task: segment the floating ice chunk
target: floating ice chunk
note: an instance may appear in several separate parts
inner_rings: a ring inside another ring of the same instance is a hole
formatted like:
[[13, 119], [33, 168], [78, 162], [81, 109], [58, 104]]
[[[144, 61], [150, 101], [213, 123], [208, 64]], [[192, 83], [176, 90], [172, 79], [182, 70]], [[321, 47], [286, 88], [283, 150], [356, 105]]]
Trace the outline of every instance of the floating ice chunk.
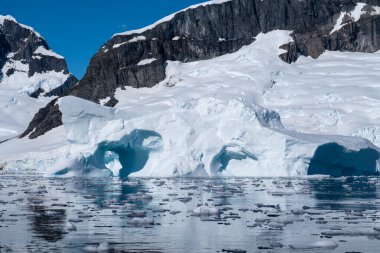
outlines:
[[380, 233], [380, 226], [375, 226], [374, 229], [375, 231], [379, 231]]
[[282, 230], [285, 225], [280, 223], [269, 223], [267, 226], [270, 228], [268, 229], [277, 230]]
[[219, 214], [219, 209], [213, 207], [203, 206], [199, 206], [192, 210], [193, 214], [201, 216], [206, 216]]
[[131, 225], [139, 226], [154, 225], [154, 220], [151, 218], [146, 217], [142, 218], [137, 217], [133, 218], [130, 220], [126, 222]]
[[71, 222], [67, 222], [66, 225], [66, 229], [69, 231], [73, 231], [77, 230], [76, 226], [72, 223]]
[[321, 240], [323, 241], [318, 241], [314, 243], [308, 244], [294, 244], [288, 246], [293, 249], [306, 249], [304, 250], [311, 249], [334, 249], [339, 246], [338, 245], [336, 242], [328, 240]]
[[102, 242], [104, 243], [100, 243], [97, 249], [98, 252], [107, 251], [109, 250], [109, 246], [107, 242]]
[[102, 242], [104, 243], [100, 243], [97, 247], [95, 246], [86, 246], [84, 249], [85, 251], [90, 252], [108, 252], [109, 250], [109, 246], [107, 242]]

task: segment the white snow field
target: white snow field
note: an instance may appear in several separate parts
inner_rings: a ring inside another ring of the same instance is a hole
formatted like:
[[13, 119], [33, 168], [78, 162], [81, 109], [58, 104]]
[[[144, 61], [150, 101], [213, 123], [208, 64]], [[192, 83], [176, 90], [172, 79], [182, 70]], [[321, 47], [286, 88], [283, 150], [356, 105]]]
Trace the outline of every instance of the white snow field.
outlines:
[[1, 144], [0, 160], [10, 169], [37, 167], [47, 175], [74, 176], [80, 175], [93, 176], [117, 175], [119, 171], [121, 175], [149, 177], [198, 176], [306, 176], [310, 160], [322, 144], [333, 143], [341, 147], [349, 154], [372, 149], [376, 154], [368, 164], [361, 157], [351, 163], [361, 163], [375, 170], [379, 169], [377, 148], [373, 143], [377, 144], [379, 117], [376, 111], [379, 105], [380, 79], [377, 69], [380, 63], [380, 54], [327, 52], [316, 60], [303, 57], [293, 64], [286, 64], [277, 56], [285, 51], [278, 48], [291, 40], [290, 31], [275, 31], [256, 36], [256, 41], [235, 53], [208, 60], [188, 63], [168, 62], [166, 79], [154, 87], [137, 89], [128, 87], [115, 93], [119, 102], [113, 109], [74, 97], [59, 98], [59, 107], [63, 114], [64, 132], [62, 127], [49, 132], [38, 140], [18, 139]]
[[[40, 108], [45, 106], [52, 98], [42, 97], [38, 99], [32, 98], [16, 89], [4, 88], [0, 82], [0, 142], [10, 138], [16, 137], [24, 131], [35, 114]], [[1, 153], [4, 153], [3, 147], [0, 146]]]

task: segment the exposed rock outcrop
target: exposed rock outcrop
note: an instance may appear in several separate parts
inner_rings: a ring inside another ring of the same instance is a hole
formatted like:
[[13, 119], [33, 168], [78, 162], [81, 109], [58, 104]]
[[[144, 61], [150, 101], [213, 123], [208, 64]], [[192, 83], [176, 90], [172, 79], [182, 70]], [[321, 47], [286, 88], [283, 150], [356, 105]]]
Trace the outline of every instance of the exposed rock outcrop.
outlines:
[[[43, 94], [44, 96], [60, 95], [66, 90], [79, 82], [74, 76], [69, 73], [65, 59], [51, 50], [46, 42], [33, 28], [20, 24], [12, 16], [0, 16], [0, 86], [5, 85], [9, 87], [24, 89], [26, 93], [33, 97], [37, 97]], [[54, 82], [50, 81], [54, 78]]]
[[[153, 86], [165, 79], [165, 67], [166, 61], [176, 61], [187, 62], [208, 59], [239, 50], [242, 46], [252, 43], [258, 34], [280, 29], [293, 31], [294, 41], [282, 47], [289, 51], [281, 56], [284, 61], [293, 62], [301, 55], [317, 57], [326, 50], [373, 52], [380, 49], [378, 38], [380, 34], [379, 23], [380, 17], [375, 6], [380, 6], [380, 0], [236, 0], [206, 3], [188, 8], [158, 22], [150, 27], [140, 30], [117, 34], [104, 44], [92, 58], [89, 66], [84, 77], [76, 86], [65, 93], [96, 102], [109, 97], [111, 102], [106, 105], [113, 106], [118, 102], [114, 97], [115, 90], [120, 87], [129, 86], [136, 88]], [[46, 120], [41, 118], [41, 114], [37, 114], [32, 123], [33, 127], [29, 127], [23, 136], [30, 134], [31, 138], [37, 137], [53, 127], [59, 125], [59, 121], [52, 123], [52, 119]], [[50, 112], [54, 111], [53, 115], [59, 115], [57, 106], [48, 105]], [[360, 8], [359, 12], [352, 13], [356, 8]]]
[[30, 123], [27, 129], [20, 137], [21, 138], [25, 137], [25, 136], [29, 135], [29, 138], [33, 139], [38, 137], [50, 130], [61, 125], [62, 125], [62, 114], [59, 110], [57, 103], [57, 98], [48, 103], [46, 107], [40, 109], [36, 114]]

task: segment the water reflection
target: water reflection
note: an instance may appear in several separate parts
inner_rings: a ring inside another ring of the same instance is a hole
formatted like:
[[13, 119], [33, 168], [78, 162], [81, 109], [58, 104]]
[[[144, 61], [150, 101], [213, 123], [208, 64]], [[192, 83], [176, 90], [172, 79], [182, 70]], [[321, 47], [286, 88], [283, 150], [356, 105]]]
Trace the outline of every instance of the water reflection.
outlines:
[[[380, 224], [378, 178], [367, 177], [294, 179], [282, 178], [251, 178], [185, 179], [181, 178], [167, 179], [130, 179], [123, 182], [117, 178], [87, 180], [79, 179], [53, 179], [37, 178], [33, 179], [2, 177], [0, 225], [0, 246], [9, 248], [17, 252], [79, 252], [104, 250], [104, 252], [189, 252], [215, 252], [225, 250], [245, 250], [249, 252], [295, 252], [289, 245], [303, 247], [323, 239], [339, 243], [337, 248], [320, 250], [323, 252], [344, 252], [348, 251], [377, 252], [380, 235], [375, 229], [375, 224]], [[346, 231], [360, 231], [353, 235]]]
[[32, 228], [37, 236], [49, 242], [55, 242], [63, 238], [63, 236], [65, 233], [64, 229], [64, 225], [66, 220], [66, 213], [65, 209], [50, 209], [43, 205], [31, 205], [30, 208], [34, 214], [31, 218], [32, 222], [31, 221]]
[[[311, 189], [316, 199], [323, 202], [317, 202], [321, 205], [325, 205], [328, 204], [332, 208], [336, 209], [340, 209], [345, 207], [343, 200], [352, 200], [359, 199], [357, 200], [374, 199], [378, 199], [378, 193], [376, 184], [377, 178], [361, 177], [347, 177], [345, 178], [334, 178], [312, 179], [308, 180]], [[356, 208], [360, 208], [362, 207], [356, 204]], [[355, 208], [355, 204], [353, 207]]]

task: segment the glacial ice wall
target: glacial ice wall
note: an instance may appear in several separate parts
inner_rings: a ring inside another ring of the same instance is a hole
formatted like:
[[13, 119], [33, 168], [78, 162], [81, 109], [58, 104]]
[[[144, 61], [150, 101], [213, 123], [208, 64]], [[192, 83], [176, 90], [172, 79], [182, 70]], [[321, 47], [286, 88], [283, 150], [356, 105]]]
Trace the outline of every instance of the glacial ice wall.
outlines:
[[[333, 156], [341, 156], [341, 160], [345, 158], [343, 149], [352, 154], [353, 159], [358, 161], [356, 171], [377, 169], [378, 150], [368, 141], [355, 137], [325, 136], [298, 133], [280, 128], [271, 128], [257, 116], [257, 107], [252, 108], [236, 100], [225, 101], [212, 98], [197, 101], [192, 104], [180, 105], [175, 108], [153, 112], [134, 118], [126, 112], [113, 109], [105, 109], [99, 105], [74, 97], [68, 97], [58, 100], [63, 112], [64, 125], [70, 138], [71, 152], [68, 158], [72, 163], [61, 168], [58, 163], [50, 175], [80, 175], [91, 176], [118, 175], [122, 177], [133, 176], [159, 176], [169, 177], [176, 176], [300, 176], [310, 174], [327, 174], [315, 161], [320, 161], [329, 168], [336, 169], [336, 163], [327, 155], [319, 155], [325, 144], [342, 147], [340, 153], [327, 152]], [[109, 153], [117, 154], [118, 170], [108, 169]], [[359, 163], [369, 157], [373, 159], [367, 163]], [[71, 107], [71, 111], [65, 109], [75, 104], [80, 106]], [[371, 162], [371, 167], [362, 167]]]

